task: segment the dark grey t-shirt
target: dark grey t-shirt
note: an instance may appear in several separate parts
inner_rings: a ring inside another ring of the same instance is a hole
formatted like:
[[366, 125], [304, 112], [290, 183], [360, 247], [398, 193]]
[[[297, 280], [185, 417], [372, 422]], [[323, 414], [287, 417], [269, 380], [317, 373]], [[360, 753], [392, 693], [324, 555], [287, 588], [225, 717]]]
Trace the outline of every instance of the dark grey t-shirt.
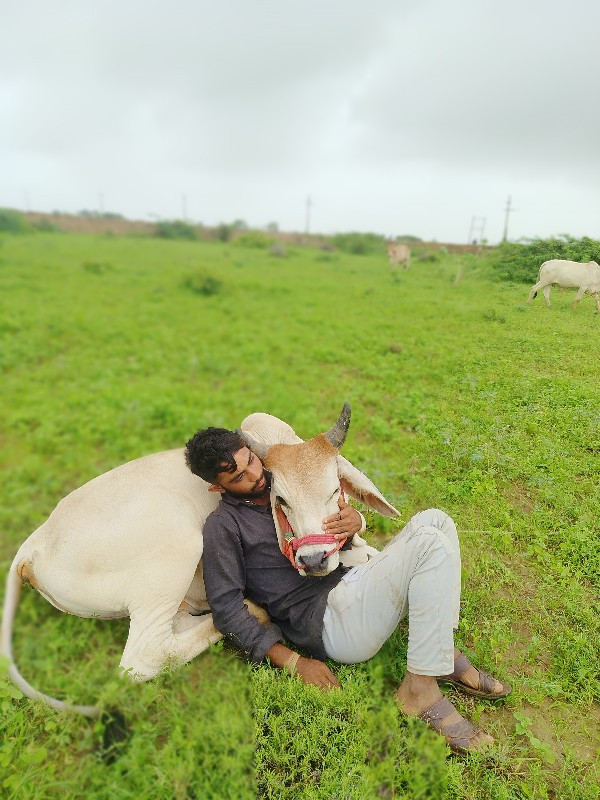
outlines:
[[[261, 662], [271, 646], [285, 637], [318, 658], [325, 659], [322, 638], [323, 618], [329, 592], [340, 580], [346, 570], [340, 567], [325, 577], [313, 578], [300, 576], [280, 550], [270, 506], [254, 505], [225, 492], [218, 506], [207, 519], [204, 528], [203, 572], [207, 595], [216, 628], [243, 650], [250, 661]], [[243, 601], [248, 596], [268, 611], [272, 623], [265, 628], [248, 611]]]

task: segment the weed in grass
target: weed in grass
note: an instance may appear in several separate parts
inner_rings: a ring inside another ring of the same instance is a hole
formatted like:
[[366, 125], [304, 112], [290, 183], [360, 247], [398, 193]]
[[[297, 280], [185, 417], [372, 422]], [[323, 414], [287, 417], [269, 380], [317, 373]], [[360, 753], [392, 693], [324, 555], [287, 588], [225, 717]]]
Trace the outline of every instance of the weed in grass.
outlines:
[[223, 285], [222, 281], [209, 274], [197, 273], [192, 275], [188, 275], [184, 280], [183, 284], [185, 288], [197, 294], [207, 297], [218, 294], [222, 289]]
[[497, 322], [501, 324], [506, 324], [506, 317], [497, 313], [496, 309], [491, 309], [493, 310], [487, 312], [483, 312], [482, 317], [487, 321]]
[[82, 269], [89, 273], [99, 275], [103, 274], [112, 269], [112, 265], [104, 262], [90, 261], [86, 261], [82, 263]]

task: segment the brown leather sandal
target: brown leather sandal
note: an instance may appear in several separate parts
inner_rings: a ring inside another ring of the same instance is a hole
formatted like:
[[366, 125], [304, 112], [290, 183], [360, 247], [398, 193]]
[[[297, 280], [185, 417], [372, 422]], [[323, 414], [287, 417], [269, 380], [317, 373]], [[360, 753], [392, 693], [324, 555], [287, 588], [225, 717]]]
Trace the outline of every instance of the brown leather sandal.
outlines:
[[503, 687], [502, 691], [498, 693], [494, 691], [495, 679], [487, 672], [477, 668], [479, 675], [479, 683], [477, 688], [472, 688], [461, 681], [461, 678], [472, 664], [465, 655], [462, 653], [454, 662], [454, 670], [451, 674], [438, 677], [438, 681], [442, 681], [450, 684], [454, 686], [462, 692], [466, 694], [481, 698], [490, 699], [500, 699], [506, 697], [512, 690], [511, 686], [505, 682], [501, 681]]
[[443, 697], [423, 712], [419, 716], [429, 727], [444, 737], [452, 752], [463, 755], [472, 752], [478, 752], [482, 749], [470, 747], [472, 740], [483, 731], [468, 720], [463, 718], [457, 723], [444, 725], [443, 720], [456, 710], [454, 706], [447, 698]]

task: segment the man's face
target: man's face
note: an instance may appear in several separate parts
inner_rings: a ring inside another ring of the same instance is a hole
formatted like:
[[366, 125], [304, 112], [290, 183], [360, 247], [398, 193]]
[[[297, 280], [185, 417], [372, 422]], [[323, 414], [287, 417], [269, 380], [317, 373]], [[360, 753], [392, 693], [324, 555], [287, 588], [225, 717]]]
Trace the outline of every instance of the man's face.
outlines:
[[226, 491], [238, 497], [245, 499], [255, 499], [264, 498], [269, 492], [269, 486], [263, 465], [259, 458], [245, 446], [233, 454], [237, 469], [233, 472], [219, 472], [217, 480], [209, 489], [216, 492]]

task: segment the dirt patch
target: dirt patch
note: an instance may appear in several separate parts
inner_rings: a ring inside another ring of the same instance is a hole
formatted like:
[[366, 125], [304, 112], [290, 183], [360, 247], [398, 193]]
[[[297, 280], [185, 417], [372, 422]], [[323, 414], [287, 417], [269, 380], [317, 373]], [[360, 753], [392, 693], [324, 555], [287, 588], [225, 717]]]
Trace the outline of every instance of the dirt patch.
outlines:
[[[572, 754], [576, 760], [589, 763], [594, 761], [597, 755], [598, 743], [600, 739], [600, 707], [596, 702], [585, 708], [570, 706], [547, 699], [538, 707], [524, 701], [517, 709], [507, 707], [491, 709], [482, 715], [481, 723], [485, 728], [486, 722], [496, 738], [500, 740], [509, 736], [514, 736], [517, 723], [515, 711], [524, 715], [532, 722], [528, 729], [532, 735], [548, 746], [556, 761], [560, 763], [567, 754]], [[523, 743], [527, 744], [527, 737], [522, 735]]]
[[511, 507], [525, 514], [529, 514], [535, 509], [535, 499], [529, 489], [516, 482], [512, 482], [503, 492], [504, 495]]
[[539, 613], [540, 603], [539, 597], [540, 587], [535, 577], [529, 569], [527, 563], [523, 558], [504, 556], [504, 562], [516, 577], [514, 581], [499, 588], [499, 594], [507, 599], [508, 604], [514, 602], [515, 594], [518, 593], [521, 614], [511, 620], [511, 645], [507, 652], [509, 669], [520, 673], [525, 676], [530, 676], [542, 670], [547, 671], [551, 670], [552, 658], [548, 645], [543, 637], [534, 635], [530, 620], [535, 619]]
[[[501, 563], [493, 560], [486, 564], [484, 571], [478, 577], [479, 583], [475, 590], [488, 595], [484, 600], [487, 613], [500, 618], [505, 617], [508, 609], [510, 616], [510, 633], [503, 645], [504, 665], [508, 675], [519, 675], [525, 677], [531, 677], [551, 670], [552, 656], [546, 636], [539, 629], [544, 626], [540, 616], [540, 608], [544, 608], [544, 600], [539, 595], [543, 590], [539, 583], [535, 571], [529, 567], [529, 558], [523, 553], [503, 554]], [[477, 573], [477, 564], [470, 568], [470, 561], [473, 556], [469, 548], [464, 548], [462, 553], [463, 573], [468, 578], [469, 574]], [[481, 555], [477, 555], [476, 559], [481, 563]]]

